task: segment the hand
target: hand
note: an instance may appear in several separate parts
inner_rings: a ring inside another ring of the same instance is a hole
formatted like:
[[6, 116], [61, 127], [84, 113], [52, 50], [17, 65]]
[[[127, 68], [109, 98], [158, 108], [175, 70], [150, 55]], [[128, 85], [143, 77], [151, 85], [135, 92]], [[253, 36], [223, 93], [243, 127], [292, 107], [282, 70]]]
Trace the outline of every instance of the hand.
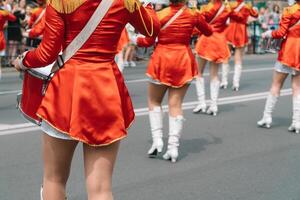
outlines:
[[22, 71], [20, 64], [21, 60], [19, 59], [21, 59], [19, 55], [13, 62], [14, 63], [12, 63], [15, 69], [20, 72], [21, 71]]

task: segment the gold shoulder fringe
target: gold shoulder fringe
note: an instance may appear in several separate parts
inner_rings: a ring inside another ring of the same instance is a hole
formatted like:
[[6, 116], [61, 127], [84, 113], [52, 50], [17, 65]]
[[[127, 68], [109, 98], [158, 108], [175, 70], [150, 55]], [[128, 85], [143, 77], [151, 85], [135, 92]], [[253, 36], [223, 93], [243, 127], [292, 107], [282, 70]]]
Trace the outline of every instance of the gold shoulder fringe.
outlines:
[[246, 8], [251, 9], [253, 8], [253, 6], [251, 2], [249, 2], [245, 4], [246, 6]]
[[4, 10], [0, 10], [0, 14], [4, 16], [6, 16], [10, 13], [8, 11]]
[[157, 16], [159, 20], [161, 20], [167, 16], [168, 16], [168, 15], [170, 12], [170, 7], [166, 7], [168, 8], [165, 8], [162, 10], [158, 12], [157, 11]]
[[54, 9], [60, 13], [68, 14], [73, 12], [80, 6], [87, 1], [85, 0], [48, 0], [48, 4], [50, 4]]
[[238, 3], [236, 1], [234, 2], [229, 2], [230, 7], [233, 8], [237, 7]]
[[138, 0], [124, 0], [124, 4], [126, 9], [131, 13], [135, 12], [141, 5], [141, 2]]
[[206, 5], [201, 6], [200, 11], [200, 13], [207, 12], [208, 12], [214, 7], [213, 3], [209, 3]]

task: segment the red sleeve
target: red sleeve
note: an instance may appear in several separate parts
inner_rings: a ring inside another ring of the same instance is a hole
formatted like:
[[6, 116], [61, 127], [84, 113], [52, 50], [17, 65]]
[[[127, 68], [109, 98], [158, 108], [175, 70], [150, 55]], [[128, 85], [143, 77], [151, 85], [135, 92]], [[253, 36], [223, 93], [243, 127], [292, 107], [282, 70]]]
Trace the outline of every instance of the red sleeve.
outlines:
[[47, 6], [46, 11], [45, 28], [44, 32], [44, 36], [41, 43], [38, 47], [38, 48], [34, 50], [27, 53], [23, 61], [24, 66], [31, 68], [41, 67], [46, 66], [54, 62], [57, 58], [60, 51], [61, 51], [63, 39], [65, 28], [64, 21], [59, 13], [50, 6]]
[[35, 21], [36, 19], [36, 13], [32, 13], [28, 21], [28, 26], [31, 27]]
[[129, 23], [133, 25], [140, 33], [148, 37], [156, 37], [158, 34], [160, 30], [160, 25], [159, 21], [155, 12], [149, 4], [147, 7], [139, 6], [139, 8], [134, 11], [130, 16]]
[[249, 9], [250, 15], [251, 16], [255, 18], [258, 18], [259, 15], [256, 9], [253, 8], [255, 7], [252, 7]]
[[45, 14], [44, 16], [41, 20], [40, 23], [39, 23], [30, 30], [29, 35], [30, 38], [36, 38], [42, 35], [44, 31], [45, 27]]
[[197, 17], [197, 22], [196, 26], [199, 31], [206, 36], [208, 36], [212, 35], [213, 31], [211, 26], [207, 23], [204, 17], [200, 14]]
[[291, 15], [285, 15], [287, 16], [283, 16], [280, 22], [280, 24], [279, 29], [272, 32], [272, 37], [276, 39], [279, 39], [285, 37], [287, 33], [290, 25], [290, 21]]
[[142, 38], [144, 37], [140, 37], [138, 38], [137, 39], [137, 45], [140, 47], [149, 47], [154, 45], [155, 44], [156, 36], [155, 38], [153, 37], [148, 37]]
[[206, 22], [210, 22], [215, 16], [217, 14], [219, 7], [218, 7], [219, 5], [218, 4], [214, 4], [213, 8], [212, 8], [207, 11], [203, 11], [201, 12], [200, 10], [200, 13], [204, 18]]

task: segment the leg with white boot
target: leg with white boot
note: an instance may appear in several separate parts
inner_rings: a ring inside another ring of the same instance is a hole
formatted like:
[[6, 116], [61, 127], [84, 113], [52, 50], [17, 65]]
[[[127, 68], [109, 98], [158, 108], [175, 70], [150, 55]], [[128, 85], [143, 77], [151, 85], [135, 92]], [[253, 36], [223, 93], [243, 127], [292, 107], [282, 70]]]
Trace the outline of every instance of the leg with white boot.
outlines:
[[158, 107], [156, 106], [152, 108], [154, 109], [149, 111], [149, 116], [151, 131], [152, 136], [152, 140], [153, 142], [151, 147], [148, 152], [149, 157], [155, 157], [162, 152], [164, 143], [163, 142], [163, 112], [161, 107]]
[[207, 104], [206, 106], [205, 95], [205, 81], [203, 77], [197, 77], [195, 80], [196, 90], [199, 104], [198, 102], [198, 105], [194, 108], [193, 112], [196, 113], [202, 112], [204, 113], [206, 112]]
[[161, 106], [162, 101], [165, 94], [168, 88], [168, 87], [164, 85], [160, 85], [152, 83], [149, 83], [148, 90], [148, 96], [149, 112], [149, 116], [151, 131], [152, 139], [152, 143], [151, 147], [148, 152], [149, 157], [154, 158], [158, 156], [162, 152], [164, 143], [163, 142], [163, 112]]
[[219, 64], [215, 63], [212, 62], [210, 66], [210, 76], [211, 80], [210, 85], [210, 89], [211, 103], [207, 111], [207, 114], [211, 115], [216, 116], [218, 112], [218, 102], [220, 86], [220, 82], [218, 76], [218, 72]]
[[205, 98], [205, 82], [203, 76], [203, 74], [207, 61], [201, 58], [198, 59], [199, 67], [199, 74], [197, 78], [195, 79], [195, 83], [198, 101], [199, 102], [197, 106], [193, 109], [193, 112], [196, 113], [202, 112], [205, 113], [207, 108]]
[[168, 101], [169, 107], [169, 132], [168, 145], [167, 150], [163, 157], [165, 160], [169, 160], [174, 163], [178, 160], [179, 152], [180, 140], [183, 128], [184, 119], [183, 115], [182, 106], [183, 100], [189, 85], [186, 85], [180, 88], [170, 88], [169, 91], [169, 97]]
[[244, 51], [244, 47], [240, 48], [236, 48], [235, 51], [235, 58], [234, 56], [235, 62], [234, 70], [233, 81], [233, 86], [232, 88], [234, 91], [238, 91], [240, 86], [240, 82], [242, 71], [243, 65], [242, 67], [242, 62]]
[[294, 132], [298, 134], [300, 133], [300, 74], [293, 76], [292, 79], [293, 98], [293, 114], [292, 123], [289, 128], [288, 130], [292, 132]]
[[228, 85], [228, 76], [230, 69], [229, 61], [228, 61], [222, 64], [222, 78], [220, 86], [221, 89], [227, 89]]
[[282, 73], [275, 71], [274, 72], [273, 79], [270, 93], [268, 96], [266, 101], [262, 119], [256, 123], [260, 127], [270, 128], [272, 124], [272, 114], [274, 110], [277, 100], [280, 95], [280, 91], [286, 78], [288, 75], [289, 74]]

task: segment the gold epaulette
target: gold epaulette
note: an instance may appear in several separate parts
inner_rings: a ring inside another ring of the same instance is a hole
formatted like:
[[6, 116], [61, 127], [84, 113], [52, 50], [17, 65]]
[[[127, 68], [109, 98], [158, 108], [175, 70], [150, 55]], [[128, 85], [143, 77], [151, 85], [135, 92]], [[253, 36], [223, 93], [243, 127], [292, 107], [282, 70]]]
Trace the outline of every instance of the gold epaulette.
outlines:
[[201, 6], [200, 11], [200, 13], [207, 12], [208, 12], [214, 7], [213, 3], [208, 3], [208, 4]]
[[138, 0], [124, 0], [124, 4], [127, 10], [131, 13], [135, 12], [141, 5], [141, 2]]
[[249, 2], [245, 4], [245, 7], [248, 9], [252, 9], [253, 7], [252, 3], [250, 2]]
[[0, 10], [0, 14], [4, 16], [6, 16], [10, 13], [8, 11], [4, 10]]
[[199, 10], [196, 8], [189, 8], [187, 9], [192, 16], [196, 15], [195, 14], [199, 13]]
[[157, 16], [159, 20], [163, 19], [164, 18], [170, 14], [170, 7], [168, 7], [161, 10], [162, 11], [157, 12]]
[[291, 15], [297, 12], [300, 8], [299, 4], [294, 4], [294, 5], [284, 8], [283, 15]]
[[71, 13], [77, 9], [80, 6], [87, 1], [85, 0], [48, 0], [48, 4], [52, 6], [57, 12], [67, 14]]
[[236, 8], [238, 5], [239, 4], [235, 1], [236, 2], [229, 2], [230, 7], [232, 8]]

